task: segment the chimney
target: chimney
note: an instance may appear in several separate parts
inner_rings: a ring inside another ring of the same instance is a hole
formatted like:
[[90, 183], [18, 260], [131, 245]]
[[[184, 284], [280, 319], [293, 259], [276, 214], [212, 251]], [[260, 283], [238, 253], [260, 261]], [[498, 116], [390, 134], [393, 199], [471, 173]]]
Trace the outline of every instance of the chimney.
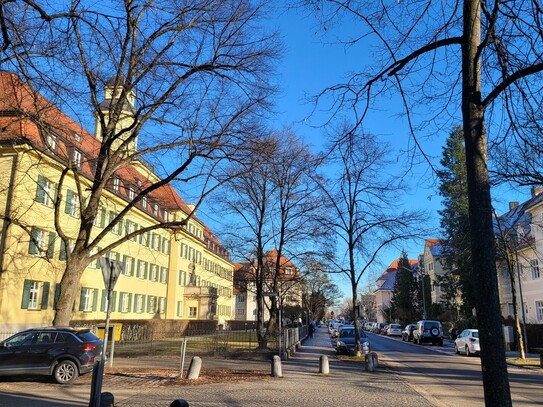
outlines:
[[511, 210], [515, 209], [519, 206], [519, 202], [509, 202], [509, 210]]
[[543, 193], [543, 189], [542, 187], [538, 187], [534, 186], [531, 189], [531, 193], [532, 197], [538, 196], [542, 191]]

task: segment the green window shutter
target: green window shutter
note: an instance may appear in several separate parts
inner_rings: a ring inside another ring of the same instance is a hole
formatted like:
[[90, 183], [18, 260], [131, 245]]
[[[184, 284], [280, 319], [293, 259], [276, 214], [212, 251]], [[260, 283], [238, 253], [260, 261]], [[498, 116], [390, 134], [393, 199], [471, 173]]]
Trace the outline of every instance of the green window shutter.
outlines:
[[147, 301], [147, 313], [150, 313], [151, 311], [151, 296], [148, 296]]
[[65, 208], [65, 213], [68, 214], [72, 214], [73, 212], [73, 206], [72, 201], [74, 196], [74, 192], [69, 189], [68, 188], [67, 193]]
[[121, 235], [122, 235], [123, 227], [123, 221], [124, 220], [120, 219], [116, 227], [117, 227], [118, 233], [116, 234]]
[[79, 311], [84, 311], [84, 305], [85, 289], [86, 288], [82, 287], [80, 293]]
[[106, 209], [102, 207], [100, 213], [100, 228], [104, 228], [106, 219]]
[[38, 228], [34, 227], [32, 227], [31, 232], [31, 238], [29, 244], [29, 254], [37, 254], [39, 253], [39, 249], [37, 245], [38, 236], [40, 232]]
[[141, 301], [142, 306], [141, 310], [140, 314], [141, 313], [145, 312], [146, 306], [146, 295], [142, 295], [142, 301], [141, 299], [142, 303]]
[[33, 281], [31, 280], [26, 280], [25, 278], [24, 282], [22, 299], [21, 306], [22, 309], [28, 309], [28, 304], [30, 296], [30, 291]]
[[60, 285], [58, 282], [55, 286], [54, 299], [53, 308], [56, 308], [60, 294]]
[[123, 255], [122, 266], [121, 274], [128, 274], [127, 265], [127, 261], [128, 257], [127, 255]]
[[100, 311], [102, 312], [106, 312], [106, 305], [107, 297], [107, 293], [105, 289], [102, 289], [101, 302]]
[[99, 290], [98, 288], [95, 288], [93, 291], [92, 309], [93, 312], [97, 310], [97, 306]]
[[48, 282], [44, 282], [43, 285], [42, 296], [41, 309], [44, 310], [48, 308], [48, 302], [50, 283]]
[[[100, 255], [96, 260], [96, 267], [97, 269], [101, 269], [100, 259]], [[101, 252], [102, 249], [103, 248], [98, 246], [97, 248], [97, 252]]]
[[129, 293], [128, 296], [128, 304], [127, 308], [128, 312], [130, 312], [132, 304], [132, 293]]
[[64, 241], [62, 240], [61, 239], [61, 243], [59, 255], [59, 260], [65, 261], [67, 258], [66, 246]]
[[118, 292], [114, 291], [112, 293], [111, 305], [110, 310], [111, 308], [111, 312], [115, 312], [116, 310], [116, 305], [117, 293]]
[[[138, 230], [139, 230], [139, 225], [136, 223], [134, 223], [133, 226], [133, 230], [134, 232]], [[132, 239], [132, 241], [137, 242], [139, 237], [137, 236], [139, 235], [135, 235]]]
[[55, 244], [56, 237], [56, 233], [55, 232], [51, 232], [50, 231], [49, 236], [47, 251], [46, 256], [47, 254], [47, 258], [52, 258], [54, 254]]
[[134, 258], [133, 257], [131, 263], [130, 276], [134, 276], [135, 271], [135, 267], [136, 259]]
[[121, 261], [121, 255], [118, 251], [116, 254], [115, 252], [115, 260], [120, 263]]
[[36, 201], [40, 203], [45, 203], [45, 188], [46, 180], [44, 176], [39, 175], [38, 178], [36, 191], [35, 200]]
[[144, 279], [147, 279], [148, 273], [148, 264], [145, 260], [144, 262]]

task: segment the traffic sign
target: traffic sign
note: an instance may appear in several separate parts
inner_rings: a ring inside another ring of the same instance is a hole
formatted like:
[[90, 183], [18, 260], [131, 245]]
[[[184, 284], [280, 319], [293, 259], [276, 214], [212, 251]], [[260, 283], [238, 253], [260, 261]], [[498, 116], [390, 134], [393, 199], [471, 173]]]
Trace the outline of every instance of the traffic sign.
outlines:
[[106, 290], [111, 291], [114, 287], [117, 281], [121, 271], [122, 266], [120, 262], [106, 258], [102, 257], [99, 259], [103, 276]]

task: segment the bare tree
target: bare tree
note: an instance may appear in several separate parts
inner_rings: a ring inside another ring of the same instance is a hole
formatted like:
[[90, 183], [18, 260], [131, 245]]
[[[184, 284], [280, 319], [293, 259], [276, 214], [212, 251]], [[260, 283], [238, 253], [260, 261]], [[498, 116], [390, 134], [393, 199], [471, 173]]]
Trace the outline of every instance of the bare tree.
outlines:
[[[509, 140], [508, 134], [521, 135], [522, 126], [527, 122], [534, 123], [539, 111], [542, 90], [540, 84], [543, 67], [540, 54], [543, 32], [539, 23], [543, 12], [538, 2], [525, 3], [521, 1], [499, 2], [472, 0], [425, 3], [406, 1], [375, 2], [367, 1], [339, 0], [319, 1], [307, 0], [301, 2], [316, 12], [328, 30], [333, 30], [333, 23], [344, 17], [357, 25], [359, 32], [350, 31], [351, 37], [342, 39], [352, 47], [371, 44], [377, 48], [369, 60], [370, 65], [349, 76], [348, 82], [330, 88], [336, 109], [353, 109], [359, 126], [364, 122], [372, 107], [383, 106], [377, 100], [382, 96], [399, 95], [414, 142], [422, 157], [428, 158], [420, 148], [421, 136], [431, 134], [437, 128], [448, 128], [461, 115], [465, 144], [473, 267], [479, 293], [476, 308], [480, 331], [482, 370], [486, 406], [511, 406], [511, 400], [506, 363], [497, 284], [495, 246], [489, 176], [487, 124], [490, 124], [491, 147]], [[515, 141], [521, 148], [525, 142], [520, 136]]]
[[387, 145], [379, 141], [372, 135], [350, 131], [351, 126], [346, 125], [340, 127], [330, 149], [329, 164], [332, 169], [337, 168], [337, 175], [330, 176], [327, 182], [320, 185], [325, 196], [329, 215], [321, 220], [323, 226], [337, 243], [336, 248], [338, 254], [332, 258], [333, 266], [332, 272], [341, 274], [347, 278], [351, 287], [356, 343], [360, 353], [358, 290], [361, 278], [368, 269], [379, 260], [379, 256], [383, 250], [408, 239], [417, 238], [418, 233], [423, 233], [423, 217], [421, 213], [400, 210], [399, 206], [405, 187], [400, 179], [390, 172], [390, 151]]
[[[55, 229], [68, 251], [53, 324], [68, 325], [80, 278], [87, 264], [138, 235], [160, 228], [170, 229], [185, 225], [194, 212], [190, 210], [184, 219], [162, 220], [151, 226], [132, 231], [112, 242], [101, 244], [110, 230], [122, 224], [129, 211], [170, 186], [188, 185], [200, 187], [193, 193], [197, 207], [205, 196], [227, 177], [225, 166], [235, 158], [242, 140], [253, 129], [254, 121], [272, 91], [268, 76], [277, 50], [275, 37], [262, 31], [258, 25], [263, 6], [251, 1], [239, 0], [225, 1], [211, 0], [159, 2], [134, 0], [115, 3], [110, 9], [89, 1], [62, 4], [28, 1], [0, 3], [0, 26], [2, 34], [0, 61], [3, 68], [16, 72], [29, 86], [24, 88], [30, 102], [15, 107], [19, 118], [32, 122], [39, 129], [40, 145], [45, 146], [50, 135], [58, 135], [71, 141], [75, 137], [51, 114], [53, 105], [76, 116], [87, 129], [96, 120], [96, 141], [90, 142], [88, 133], [81, 129], [85, 142], [93, 144], [93, 151], [85, 151], [82, 166], [76, 166], [68, 151], [52, 151], [59, 163], [65, 163], [56, 182], [60, 192], [64, 183], [76, 182], [79, 224], [75, 236], [63, 226], [60, 210], [61, 193], [55, 201]], [[125, 196], [126, 203], [99, 233], [94, 226], [106, 201], [103, 193], [117, 175], [135, 162], [153, 167], [147, 178], [139, 181], [136, 189]], [[41, 98], [38, 91], [49, 99]]]
[[[294, 262], [296, 258], [309, 250], [303, 246], [310, 246], [310, 239], [316, 239], [320, 236], [313, 226], [314, 211], [320, 207], [319, 202], [314, 196], [315, 187], [311, 187], [309, 174], [315, 169], [316, 159], [309, 152], [307, 146], [302, 143], [288, 129], [263, 136], [258, 140], [250, 139], [246, 142], [251, 146], [252, 152], [240, 165], [245, 175], [238, 177], [227, 185], [226, 191], [218, 201], [232, 217], [235, 226], [230, 224], [224, 234], [228, 237], [234, 254], [239, 258], [243, 258], [255, 266], [254, 277], [256, 286], [258, 335], [261, 345], [265, 344], [267, 335], [277, 328], [277, 321], [279, 301], [293, 286], [291, 279], [286, 279], [281, 271], [284, 267], [284, 258]], [[278, 293], [278, 297], [270, 297], [270, 319], [267, 330], [264, 329], [264, 301], [263, 294], [267, 291]], [[276, 253], [270, 260], [266, 254], [272, 250]]]

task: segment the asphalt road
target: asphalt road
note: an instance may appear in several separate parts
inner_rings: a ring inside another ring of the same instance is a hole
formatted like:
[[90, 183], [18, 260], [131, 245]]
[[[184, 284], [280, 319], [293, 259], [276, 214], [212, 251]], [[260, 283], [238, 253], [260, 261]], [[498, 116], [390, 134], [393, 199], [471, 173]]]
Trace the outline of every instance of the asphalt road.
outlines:
[[[382, 361], [388, 365], [404, 379], [425, 394], [434, 399], [436, 404], [440, 403], [445, 406], [452, 407], [473, 407], [484, 406], [484, 398], [481, 371], [480, 357], [467, 357], [463, 355], [456, 355], [451, 342], [446, 342], [444, 347], [434, 346], [430, 344], [418, 345], [411, 343], [402, 342], [400, 338], [391, 338], [373, 334], [368, 334], [373, 350], [379, 354]], [[529, 369], [514, 367], [509, 367], [508, 371], [513, 403], [514, 407], [543, 406], [543, 374], [541, 369]]]

